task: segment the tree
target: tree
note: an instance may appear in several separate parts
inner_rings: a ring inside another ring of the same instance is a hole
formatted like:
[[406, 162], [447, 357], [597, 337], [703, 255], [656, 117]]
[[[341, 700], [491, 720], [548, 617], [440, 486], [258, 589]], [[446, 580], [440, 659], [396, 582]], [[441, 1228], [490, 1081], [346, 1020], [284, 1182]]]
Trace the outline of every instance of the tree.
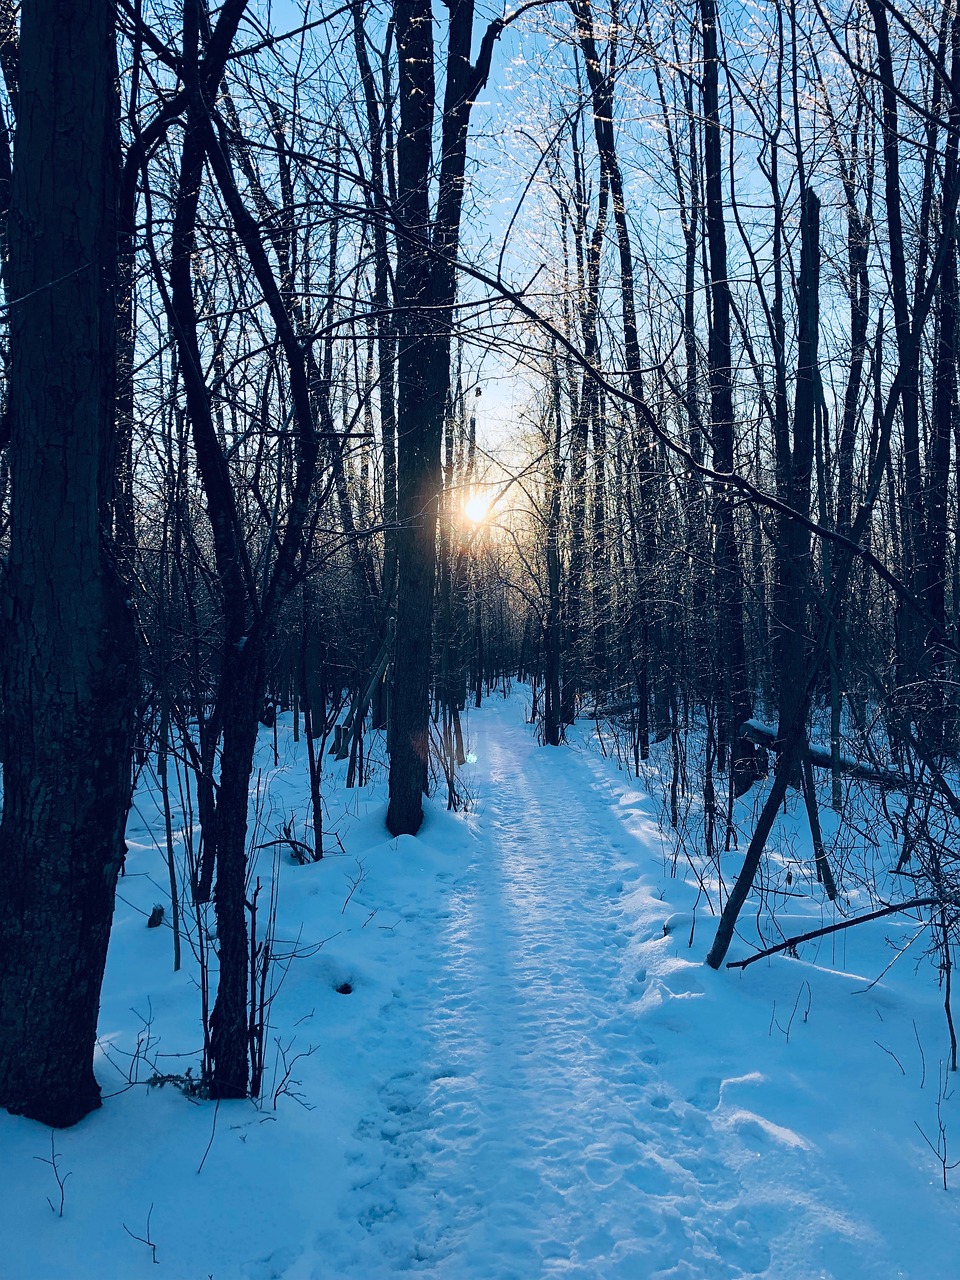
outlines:
[[492, 22], [484, 34], [476, 64], [471, 63], [474, 0], [456, 0], [450, 5], [444, 97], [440, 122], [440, 155], [435, 208], [431, 209], [436, 96], [433, 15], [429, 0], [395, 0], [393, 9], [399, 62], [400, 123], [397, 142], [396, 179], [397, 417], [398, 594], [388, 828], [393, 835], [416, 834], [423, 820], [422, 797], [428, 783], [429, 711], [438, 510], [441, 485], [441, 444], [450, 383], [450, 354], [469, 121], [474, 100], [487, 81], [493, 48], [504, 26], [503, 19]]
[[99, 999], [130, 796], [136, 655], [130, 611], [112, 561], [108, 534], [115, 470], [115, 346], [116, 204], [119, 150], [114, 9], [99, 0], [24, 0], [21, 17], [19, 107], [12, 180], [7, 284], [12, 297], [9, 369], [11, 524], [3, 603], [7, 642], [3, 675], [4, 803], [0, 835], [0, 1105], [57, 1127], [73, 1124], [101, 1103], [93, 1066]]

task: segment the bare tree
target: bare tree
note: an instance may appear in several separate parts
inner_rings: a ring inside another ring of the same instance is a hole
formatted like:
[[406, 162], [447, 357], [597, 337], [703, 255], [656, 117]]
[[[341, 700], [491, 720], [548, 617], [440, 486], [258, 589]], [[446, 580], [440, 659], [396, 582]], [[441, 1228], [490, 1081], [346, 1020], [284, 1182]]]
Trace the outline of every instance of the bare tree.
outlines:
[[[388, 828], [393, 835], [416, 834], [423, 820], [422, 799], [428, 783], [429, 705], [442, 437], [450, 385], [451, 338], [470, 114], [476, 97], [488, 78], [494, 46], [505, 24], [498, 18], [486, 28], [475, 63], [471, 62], [474, 18], [473, 0], [454, 0], [448, 22], [444, 96], [438, 119], [433, 16], [429, 0], [395, 0], [393, 11], [398, 53], [400, 121], [397, 140], [395, 228], [396, 232], [397, 378], [398, 590]], [[434, 130], [440, 133], [435, 205], [430, 198], [434, 181]]]

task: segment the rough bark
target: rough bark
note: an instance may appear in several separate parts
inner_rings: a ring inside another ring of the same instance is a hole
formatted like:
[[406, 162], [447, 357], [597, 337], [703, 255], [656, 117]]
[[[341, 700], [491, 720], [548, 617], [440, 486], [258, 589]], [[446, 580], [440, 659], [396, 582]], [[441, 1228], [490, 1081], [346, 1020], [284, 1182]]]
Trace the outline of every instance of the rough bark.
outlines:
[[11, 310], [11, 537], [4, 604], [7, 649], [3, 685], [5, 752], [4, 805], [0, 838], [0, 1102], [8, 1110], [58, 1126], [72, 1125], [101, 1102], [93, 1067], [99, 1000], [129, 802], [136, 664], [132, 624], [106, 543], [115, 464], [115, 327], [113, 291], [117, 264], [116, 215], [118, 147], [114, 13], [111, 5], [90, 0], [25, 0], [21, 22], [19, 119], [12, 183], [9, 284], [19, 303]]

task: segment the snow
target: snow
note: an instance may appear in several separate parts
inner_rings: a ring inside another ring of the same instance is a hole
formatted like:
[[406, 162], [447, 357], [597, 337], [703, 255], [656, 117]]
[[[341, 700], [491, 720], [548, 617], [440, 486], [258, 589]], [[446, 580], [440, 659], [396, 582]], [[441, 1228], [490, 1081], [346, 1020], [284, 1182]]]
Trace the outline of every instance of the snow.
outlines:
[[[713, 927], [694, 877], [658, 825], [659, 798], [601, 754], [594, 738], [560, 749], [538, 747], [520, 693], [470, 714], [469, 814], [453, 816], [434, 800], [419, 838], [386, 838], [383, 770], [366, 789], [345, 792], [340, 764], [325, 779], [331, 820], [345, 851], [308, 867], [282, 863], [278, 928], [286, 971], [272, 1007], [266, 1094], [260, 1104], [202, 1102], [143, 1083], [150, 1074], [196, 1071], [200, 1038], [195, 964], [172, 973], [170, 930], [144, 927], [151, 907], [165, 898], [158, 796], [145, 781], [131, 825], [128, 873], [121, 883], [101, 1016], [103, 1109], [52, 1139], [65, 1194], [62, 1218], [48, 1129], [0, 1114], [0, 1277], [16, 1280], [171, 1277], [187, 1280], [375, 1280], [408, 1272], [454, 1280], [529, 1280], [533, 1277], [836, 1280], [954, 1276], [960, 1241], [955, 1186], [923, 1139], [950, 1141], [958, 1126], [951, 1077], [942, 1088], [946, 1035], [935, 978], [918, 945], [874, 983], [917, 924], [891, 918], [738, 971], [711, 972], [702, 962]], [[270, 733], [260, 743], [264, 839], [293, 815], [305, 828], [307, 783], [303, 744], [293, 744], [290, 717], [279, 717], [280, 768], [274, 768]], [[816, 927], [820, 901], [798, 879], [781, 927]], [[775, 833], [787, 861], [802, 852], [802, 809]], [[755, 904], [743, 915], [745, 940], [770, 927]], [[277, 1041], [293, 1066], [285, 1089]], [[258, 875], [270, 877], [270, 851], [262, 852]], [[728, 884], [739, 859], [723, 859]]]

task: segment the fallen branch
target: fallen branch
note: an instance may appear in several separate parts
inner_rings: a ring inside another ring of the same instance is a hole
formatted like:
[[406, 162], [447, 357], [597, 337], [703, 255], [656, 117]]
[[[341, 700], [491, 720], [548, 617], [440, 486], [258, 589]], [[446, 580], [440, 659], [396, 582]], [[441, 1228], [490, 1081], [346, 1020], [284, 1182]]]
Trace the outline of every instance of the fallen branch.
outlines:
[[[855, 779], [902, 791], [911, 784], [906, 775], [897, 771], [878, 768], [846, 756], [841, 756], [839, 762], [840, 771]], [[748, 720], [741, 727], [741, 734], [754, 743], [777, 752], [780, 745], [776, 729], [755, 720]], [[807, 742], [806, 753], [811, 765], [825, 769], [833, 768], [832, 754], [829, 748]]]
[[280, 846], [289, 847], [293, 855], [301, 865], [317, 860], [313, 849], [301, 841], [289, 836], [261, 843], [256, 846], [257, 850]]
[[589, 719], [606, 718], [631, 714], [636, 711], [643, 709], [644, 704], [640, 702], [630, 702], [621, 704], [601, 705], [581, 710], [578, 714], [578, 719]]
[[940, 898], [920, 898], [887, 906], [872, 912], [790, 938], [774, 946], [761, 951], [744, 960], [727, 962], [726, 968], [745, 968], [761, 959], [797, 946], [802, 943], [835, 933], [854, 926], [899, 912], [927, 906], [942, 904]]

